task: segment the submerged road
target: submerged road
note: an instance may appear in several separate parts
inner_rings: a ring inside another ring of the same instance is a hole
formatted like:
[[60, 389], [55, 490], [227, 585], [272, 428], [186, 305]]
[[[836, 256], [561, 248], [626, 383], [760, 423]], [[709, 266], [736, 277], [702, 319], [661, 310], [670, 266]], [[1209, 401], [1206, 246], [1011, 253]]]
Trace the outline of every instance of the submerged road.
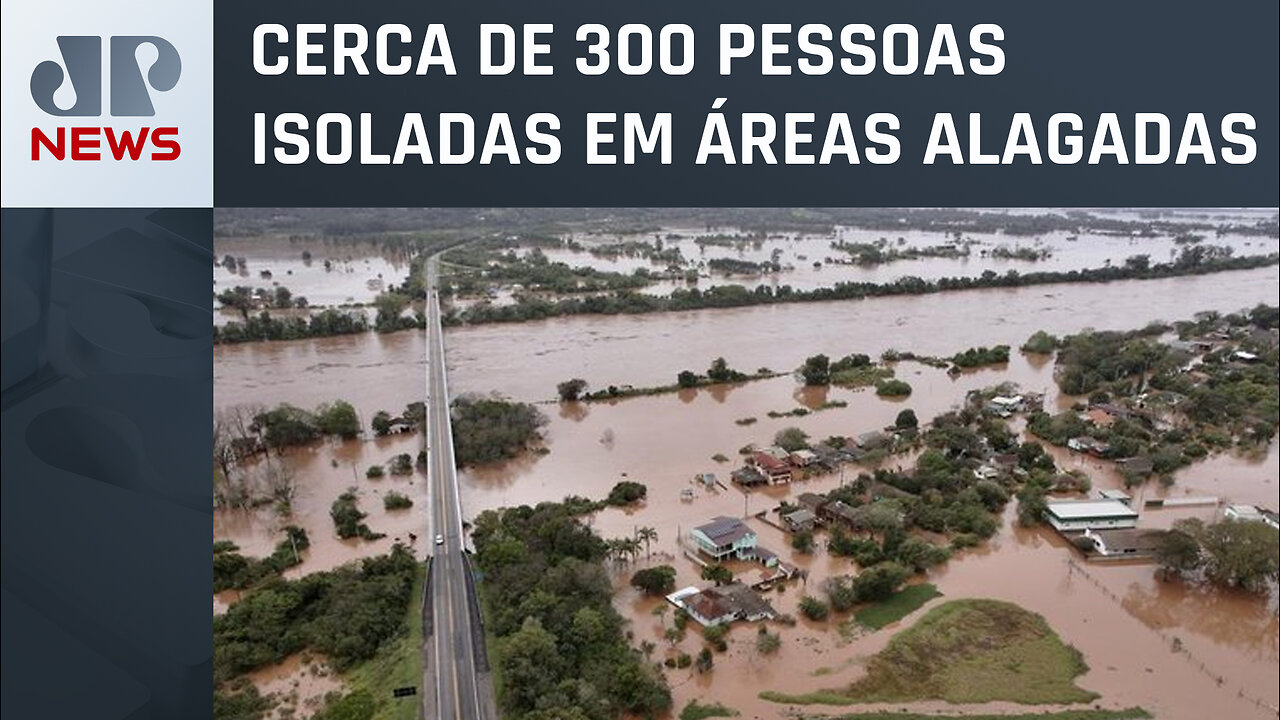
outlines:
[[[468, 595], [473, 592], [468, 561], [464, 556], [465, 540], [451, 429], [450, 410], [439, 302], [435, 287], [435, 261], [430, 260], [427, 269], [427, 425], [428, 481], [430, 486], [432, 543], [442, 536], [443, 543], [433, 545], [429, 598], [432, 612], [431, 637], [426, 639], [424, 690], [433, 689], [435, 697], [434, 717], [440, 720], [490, 720], [493, 694], [486, 674], [482, 677], [478, 672], [476, 640], [484, 635], [476, 625]], [[432, 718], [430, 703], [424, 703], [424, 714]]]

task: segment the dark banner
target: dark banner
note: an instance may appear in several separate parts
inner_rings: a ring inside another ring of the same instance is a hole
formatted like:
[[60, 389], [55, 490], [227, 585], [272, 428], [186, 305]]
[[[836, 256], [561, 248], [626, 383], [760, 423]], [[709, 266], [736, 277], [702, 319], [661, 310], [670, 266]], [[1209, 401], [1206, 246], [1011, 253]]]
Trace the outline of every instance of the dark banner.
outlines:
[[655, 3], [643, 4], [471, 2], [232, 2], [216, 6], [216, 204], [222, 206], [326, 205], [361, 206], [805, 205], [920, 206], [924, 205], [1267, 206], [1278, 197], [1276, 4], [1094, 1], [1060, 5], [1006, 1], [892, 3]]

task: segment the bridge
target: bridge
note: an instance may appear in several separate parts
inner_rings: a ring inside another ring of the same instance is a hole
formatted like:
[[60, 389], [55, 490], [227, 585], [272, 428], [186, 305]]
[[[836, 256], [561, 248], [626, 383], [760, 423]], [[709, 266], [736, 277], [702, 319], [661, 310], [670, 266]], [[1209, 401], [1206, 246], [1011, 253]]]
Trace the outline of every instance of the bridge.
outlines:
[[432, 541], [441, 536], [443, 543], [430, 545], [433, 554], [424, 601], [424, 640], [423, 717], [441, 720], [496, 720], [497, 715], [476, 596], [468, 559], [454, 454], [440, 306], [436, 286], [437, 265], [434, 257], [427, 262], [426, 436]]

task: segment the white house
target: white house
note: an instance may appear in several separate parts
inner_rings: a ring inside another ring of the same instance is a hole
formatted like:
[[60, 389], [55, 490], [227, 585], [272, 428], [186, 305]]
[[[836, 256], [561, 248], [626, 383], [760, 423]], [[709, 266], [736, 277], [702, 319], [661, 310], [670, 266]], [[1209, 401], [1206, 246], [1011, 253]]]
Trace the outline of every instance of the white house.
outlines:
[[1120, 501], [1111, 499], [1051, 501], [1047, 505], [1046, 519], [1053, 527], [1061, 532], [1079, 531], [1091, 529], [1118, 528], [1133, 528], [1137, 526], [1138, 513], [1128, 505]]

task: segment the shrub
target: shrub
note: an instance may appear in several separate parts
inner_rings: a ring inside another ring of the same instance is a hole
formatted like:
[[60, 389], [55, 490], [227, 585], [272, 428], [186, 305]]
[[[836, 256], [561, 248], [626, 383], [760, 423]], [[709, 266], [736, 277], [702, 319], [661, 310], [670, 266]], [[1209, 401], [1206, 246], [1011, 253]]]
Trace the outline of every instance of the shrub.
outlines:
[[388, 493], [383, 497], [384, 509], [389, 510], [398, 510], [412, 508], [413, 502], [408, 496], [393, 491]]
[[911, 386], [906, 382], [895, 378], [891, 378], [880, 381], [876, 383], [876, 394], [883, 397], [905, 397], [911, 394], [912, 390]]
[[830, 609], [826, 603], [813, 596], [805, 595], [799, 601], [799, 609], [802, 614], [809, 619], [815, 621], [823, 621], [828, 617]]

